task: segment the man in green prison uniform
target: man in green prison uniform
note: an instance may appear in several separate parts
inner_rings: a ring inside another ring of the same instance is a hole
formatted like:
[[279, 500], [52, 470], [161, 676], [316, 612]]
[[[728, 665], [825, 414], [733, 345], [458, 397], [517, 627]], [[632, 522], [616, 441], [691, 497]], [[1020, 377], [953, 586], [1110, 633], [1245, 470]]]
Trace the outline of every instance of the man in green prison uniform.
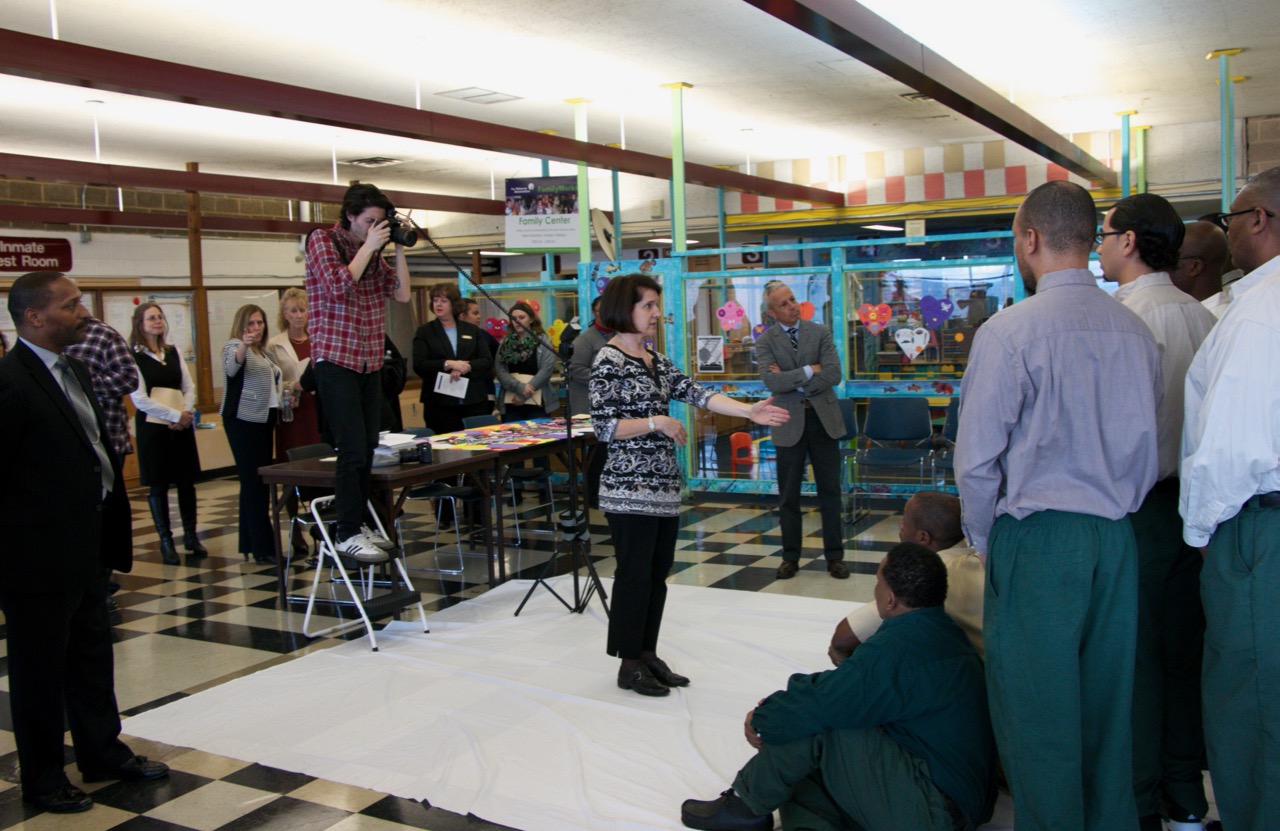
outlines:
[[792, 676], [785, 691], [774, 692], [746, 716], [745, 737], [759, 752], [741, 769], [730, 790], [711, 801], [686, 800], [681, 819], [690, 828], [733, 831], [766, 831], [773, 827], [772, 810], [780, 808], [783, 829], [892, 831], [966, 831], [990, 819], [995, 801], [994, 751], [981, 662], [967, 636], [943, 611], [948, 576], [939, 555], [915, 543], [900, 543], [888, 552], [878, 569], [874, 596], [883, 626], [835, 670]]
[[1097, 216], [1092, 196], [1075, 183], [1054, 180], [1028, 193], [1013, 222], [1015, 259], [1030, 297], [994, 315], [977, 332], [963, 382], [955, 466], [967, 537], [980, 555], [987, 555], [984, 636], [991, 715], [1004, 768], [1013, 793], [1017, 831], [1112, 831], [1136, 828], [1131, 725], [1137, 618], [1136, 544], [1129, 518], [1155, 483], [1158, 467], [1156, 408], [1162, 394], [1159, 347], [1142, 319], [1098, 288], [1087, 261], [1095, 242]]

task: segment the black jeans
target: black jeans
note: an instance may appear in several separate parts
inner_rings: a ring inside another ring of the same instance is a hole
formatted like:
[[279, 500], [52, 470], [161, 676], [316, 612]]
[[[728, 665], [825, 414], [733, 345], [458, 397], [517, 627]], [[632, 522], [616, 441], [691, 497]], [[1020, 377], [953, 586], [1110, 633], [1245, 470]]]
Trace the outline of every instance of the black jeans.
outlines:
[[276, 412], [273, 407], [267, 422], [261, 424], [242, 420], [234, 416], [224, 418], [223, 424], [234, 459], [240, 486], [239, 495], [239, 530], [238, 549], [241, 553], [252, 554], [257, 561], [266, 561], [275, 557], [276, 548], [273, 536], [276, 532], [270, 513], [270, 491], [258, 471], [262, 467], [274, 463], [272, 448]]
[[607, 654], [627, 660], [640, 659], [643, 652], [655, 652], [664, 611], [667, 588], [665, 581], [673, 562], [679, 522], [679, 516], [655, 516], [636, 514], [606, 513], [617, 560], [613, 590], [613, 603], [609, 620]]
[[798, 442], [790, 447], [776, 446], [781, 536], [783, 543], [783, 558], [794, 562], [800, 560], [802, 545], [801, 482], [807, 458], [813, 469], [822, 519], [824, 556], [829, 561], [843, 560], [843, 532], [840, 511], [840, 459], [838, 441], [829, 436], [815, 411], [806, 407], [804, 433]]
[[335, 474], [335, 507], [338, 539], [344, 539], [358, 531], [364, 520], [369, 493], [373, 451], [377, 445], [381, 413], [381, 377], [379, 372], [363, 373], [341, 367], [327, 360], [315, 364], [314, 373], [326, 423], [332, 433], [337, 455]]

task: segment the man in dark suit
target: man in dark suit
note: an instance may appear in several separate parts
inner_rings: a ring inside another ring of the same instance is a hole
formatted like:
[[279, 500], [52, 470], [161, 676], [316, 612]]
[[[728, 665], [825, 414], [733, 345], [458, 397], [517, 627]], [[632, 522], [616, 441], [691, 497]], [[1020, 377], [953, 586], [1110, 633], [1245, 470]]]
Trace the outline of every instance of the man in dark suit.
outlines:
[[838, 443], [845, 430], [834, 387], [842, 381], [842, 373], [831, 332], [826, 326], [800, 319], [800, 309], [790, 288], [780, 281], [771, 281], [765, 285], [765, 306], [778, 325], [770, 327], [757, 341], [756, 352], [762, 380], [773, 395], [775, 404], [787, 410], [791, 419], [771, 430], [777, 454], [779, 504], [783, 545], [782, 562], [777, 571], [778, 579], [789, 579], [797, 573], [802, 545], [800, 498], [802, 474], [807, 460], [812, 465], [822, 518], [824, 554], [830, 576], [845, 580], [850, 572], [844, 563], [839, 486], [840, 457]]
[[111, 568], [125, 573], [131, 569], [131, 518], [119, 462], [106, 437], [106, 424], [85, 365], [62, 351], [84, 337], [88, 313], [73, 281], [56, 272], [35, 272], [17, 278], [7, 300], [20, 339], [0, 363], [0, 504], [0, 607], [5, 613], [11, 710], [25, 800], [53, 813], [88, 811], [93, 800], [69, 782], [63, 767], [64, 706], [71, 732], [77, 763], [85, 781], [154, 779], [167, 774], [168, 766], [133, 754], [119, 739], [121, 727], [114, 690], [113, 657], [107, 607], [107, 577]]

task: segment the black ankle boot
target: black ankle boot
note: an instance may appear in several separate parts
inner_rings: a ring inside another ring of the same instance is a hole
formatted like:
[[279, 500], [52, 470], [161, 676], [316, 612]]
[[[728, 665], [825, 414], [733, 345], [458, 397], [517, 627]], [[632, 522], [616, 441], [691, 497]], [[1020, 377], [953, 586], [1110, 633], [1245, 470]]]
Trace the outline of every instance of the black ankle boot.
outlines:
[[196, 518], [194, 513], [189, 514], [183, 511], [182, 522], [184, 531], [183, 536], [183, 543], [184, 547], [191, 557], [197, 559], [202, 559], [208, 556], [209, 552], [201, 543], [198, 538], [196, 528]]
[[156, 528], [159, 535], [162, 559], [165, 564], [175, 565], [181, 563], [175, 547], [171, 531], [167, 497], [160, 497], [149, 495], [148, 501]]

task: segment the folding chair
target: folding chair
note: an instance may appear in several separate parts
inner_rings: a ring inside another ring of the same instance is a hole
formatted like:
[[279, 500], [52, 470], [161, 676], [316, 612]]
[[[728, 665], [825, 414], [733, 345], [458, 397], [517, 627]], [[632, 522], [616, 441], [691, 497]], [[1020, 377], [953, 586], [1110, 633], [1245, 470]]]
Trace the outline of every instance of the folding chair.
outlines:
[[[406, 494], [406, 501], [429, 500], [435, 503], [435, 527], [432, 552], [437, 558], [440, 542], [443, 502], [450, 502], [456, 529], [460, 528], [463, 514], [459, 510], [459, 502], [478, 502], [483, 496], [478, 488], [460, 484], [451, 485], [441, 481], [427, 483], [413, 488]], [[459, 560], [458, 569], [448, 569], [413, 567], [414, 571], [454, 575], [464, 574], [463, 553], [461, 545], [462, 536], [460, 532], [455, 534], [456, 550]], [[397, 516], [394, 524], [397, 545], [407, 557], [408, 551], [404, 541], [401, 522], [402, 516]], [[418, 438], [427, 438], [435, 434], [429, 428], [414, 428], [404, 431]], [[473, 554], [473, 556], [488, 556], [484, 554]]]
[[[314, 499], [332, 494], [332, 489], [295, 485], [293, 491], [294, 510], [290, 520], [290, 529], [289, 540], [285, 553], [285, 566], [287, 570], [291, 562], [294, 551], [293, 541], [299, 528], [318, 542], [319, 535], [315, 528], [315, 524], [308, 516], [310, 512], [310, 504]], [[289, 462], [333, 456], [335, 451], [329, 444], [323, 442], [285, 450]], [[333, 515], [327, 515], [324, 521], [332, 521]]]
[[[926, 463], [931, 461], [933, 453], [930, 443], [933, 436], [932, 423], [927, 399], [923, 397], [889, 397], [870, 399], [862, 434], [868, 443], [855, 455], [854, 497], [856, 510], [857, 497], [863, 493], [870, 495], [875, 492], [861, 488], [867, 470], [883, 470], [898, 469], [899, 475], [906, 470], [914, 470], [917, 489], [924, 487]], [[881, 493], [890, 493], [893, 486], [911, 484], [896, 477], [882, 485]]]
[[[381, 563], [365, 563], [337, 554], [332, 537], [332, 524], [324, 519], [324, 511], [330, 507], [334, 496], [311, 499], [311, 512], [320, 536], [318, 551], [319, 561], [316, 568], [303, 622], [303, 635], [311, 639], [335, 633], [362, 622], [370, 640], [372, 651], [378, 650], [371, 618], [397, 614], [409, 605], [416, 605], [425, 633], [429, 633], [425, 611], [420, 594], [410, 581], [403, 558], [403, 551], [387, 555], [395, 564], [405, 587], [399, 591], [393, 590], [380, 595], [373, 595], [373, 568]], [[321, 630], [310, 631], [310, 622], [319, 591], [322, 573], [327, 568], [338, 571], [340, 580], [330, 580], [331, 584], [342, 583], [350, 594], [350, 601], [359, 613], [359, 620], [344, 621]], [[368, 509], [374, 528], [385, 537], [385, 529], [373, 505], [369, 502]], [[349, 569], [355, 569], [360, 583], [360, 591], [353, 582]]]
[[942, 447], [933, 457], [932, 461], [933, 469], [932, 479], [934, 486], [939, 488], [956, 484], [954, 474], [954, 460], [956, 441], [958, 430], [958, 412], [959, 398], [952, 398], [948, 405], [941, 438]]

